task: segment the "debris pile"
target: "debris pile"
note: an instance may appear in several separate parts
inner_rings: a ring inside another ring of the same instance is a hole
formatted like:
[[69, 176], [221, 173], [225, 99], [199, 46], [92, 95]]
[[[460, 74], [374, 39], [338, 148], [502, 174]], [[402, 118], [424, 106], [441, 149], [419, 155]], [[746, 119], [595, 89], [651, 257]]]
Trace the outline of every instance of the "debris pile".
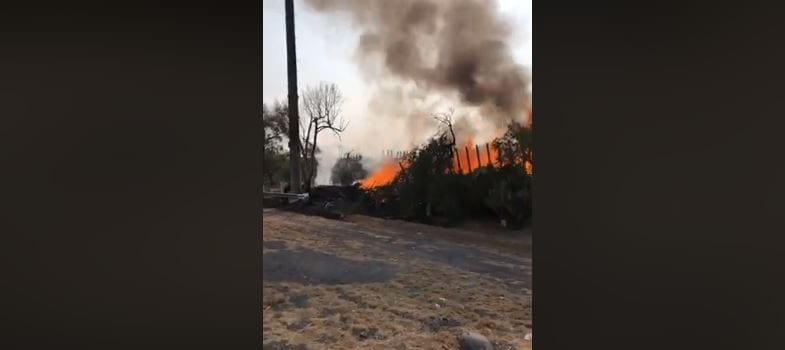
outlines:
[[357, 207], [365, 201], [366, 195], [364, 191], [357, 185], [350, 186], [314, 186], [309, 193], [309, 197], [305, 200], [294, 201], [281, 206], [278, 208], [285, 210], [293, 211], [307, 215], [313, 215], [338, 220], [343, 219], [347, 214], [359, 212]]

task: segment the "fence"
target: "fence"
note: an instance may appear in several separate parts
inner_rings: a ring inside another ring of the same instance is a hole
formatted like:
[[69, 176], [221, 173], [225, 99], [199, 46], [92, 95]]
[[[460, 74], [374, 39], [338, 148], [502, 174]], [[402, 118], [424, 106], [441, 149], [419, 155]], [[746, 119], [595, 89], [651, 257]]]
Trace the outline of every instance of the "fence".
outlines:
[[[455, 157], [455, 166], [459, 172], [462, 172], [465, 167], [468, 173], [480, 167], [494, 167], [494, 157], [495, 153], [491, 153], [491, 147], [489, 143], [485, 143], [483, 148], [476, 144], [473, 151], [469, 146], [465, 146], [463, 150], [455, 147], [453, 150]], [[407, 158], [411, 153], [408, 151], [404, 151], [386, 150], [382, 152], [382, 157], [389, 160], [400, 161]], [[484, 152], [480, 150], [484, 148]]]
[[407, 151], [386, 150], [382, 152], [382, 158], [385, 159], [391, 160], [400, 161], [407, 158], [411, 152]]

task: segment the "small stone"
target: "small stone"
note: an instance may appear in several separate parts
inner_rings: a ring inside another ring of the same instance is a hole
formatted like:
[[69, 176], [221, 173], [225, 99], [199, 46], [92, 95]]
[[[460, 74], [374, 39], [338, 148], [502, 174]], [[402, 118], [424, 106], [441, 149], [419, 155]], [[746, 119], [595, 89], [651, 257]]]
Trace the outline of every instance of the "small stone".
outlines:
[[524, 338], [527, 341], [532, 341], [532, 333], [530, 332], [526, 334]]
[[311, 324], [308, 320], [303, 319], [288, 325], [286, 329], [293, 331], [300, 331], [306, 328]]
[[494, 348], [494, 350], [518, 350], [519, 348], [503, 340], [497, 340], [492, 342], [492, 344]]
[[426, 330], [430, 332], [435, 333], [440, 331], [444, 329], [448, 329], [460, 326], [463, 324], [459, 321], [445, 317], [430, 317], [423, 321]]
[[380, 330], [374, 327], [370, 328], [358, 328], [356, 327], [352, 329], [352, 333], [358, 340], [363, 341], [370, 339], [383, 340], [387, 337], [381, 333]]
[[494, 350], [492, 345], [488, 339], [484, 336], [478, 333], [474, 332], [466, 332], [459, 337], [460, 350]]
[[296, 306], [296, 307], [301, 308], [307, 307], [309, 306], [308, 295], [304, 294], [296, 294], [289, 297], [289, 302]]
[[440, 308], [441, 307], [440, 304], [436, 303], [433, 305], [437, 308]]

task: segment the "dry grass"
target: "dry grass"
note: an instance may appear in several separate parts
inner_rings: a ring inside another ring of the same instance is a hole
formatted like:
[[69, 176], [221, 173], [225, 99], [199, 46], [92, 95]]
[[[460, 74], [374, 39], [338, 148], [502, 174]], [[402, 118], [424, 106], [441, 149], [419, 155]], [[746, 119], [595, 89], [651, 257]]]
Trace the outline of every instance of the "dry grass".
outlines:
[[[338, 285], [307, 285], [289, 282], [264, 282], [263, 289], [264, 342], [279, 341], [292, 345], [304, 344], [310, 349], [459, 349], [455, 337], [465, 330], [475, 330], [501, 345], [496, 349], [530, 349], [531, 344], [523, 338], [531, 329], [531, 295], [525, 287], [514, 287], [495, 278], [413, 256], [407, 250], [405, 242], [418, 242], [408, 223], [402, 228], [395, 223], [368, 225], [335, 221], [265, 210], [264, 226], [264, 241], [285, 241], [287, 249], [306, 248], [360, 261], [372, 259], [384, 261], [398, 267], [398, 273], [387, 282]], [[434, 229], [420, 224], [417, 232], [426, 236]], [[528, 252], [522, 252], [522, 261], [528, 261]], [[392, 238], [405, 244], [387, 243]], [[352, 231], [359, 239], [351, 239]], [[527, 280], [520, 283], [528, 287]], [[381, 225], [381, 229], [372, 226]]]

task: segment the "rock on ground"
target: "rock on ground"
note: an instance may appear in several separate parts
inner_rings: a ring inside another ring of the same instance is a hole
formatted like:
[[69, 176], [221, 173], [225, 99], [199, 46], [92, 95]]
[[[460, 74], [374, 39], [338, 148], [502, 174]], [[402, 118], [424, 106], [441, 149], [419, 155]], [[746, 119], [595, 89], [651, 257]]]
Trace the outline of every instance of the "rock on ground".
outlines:
[[480, 334], [475, 332], [466, 332], [459, 337], [460, 350], [493, 350], [493, 346], [487, 338]]

